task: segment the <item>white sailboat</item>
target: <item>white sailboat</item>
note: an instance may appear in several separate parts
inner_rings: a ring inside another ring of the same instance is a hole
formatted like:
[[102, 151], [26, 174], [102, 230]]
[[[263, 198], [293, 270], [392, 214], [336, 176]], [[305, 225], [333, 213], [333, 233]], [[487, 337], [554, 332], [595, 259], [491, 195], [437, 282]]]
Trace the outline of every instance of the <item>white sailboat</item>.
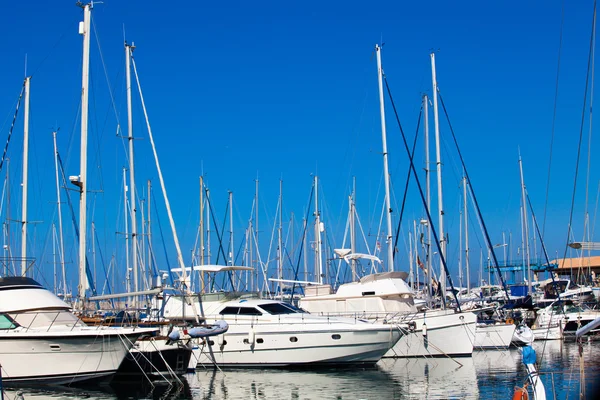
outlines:
[[[367, 319], [373, 322], [384, 322], [397, 324], [407, 332], [384, 357], [454, 356], [467, 356], [473, 353], [473, 341], [468, 332], [475, 331], [476, 316], [471, 313], [457, 313], [453, 310], [432, 310], [419, 312], [415, 304], [414, 293], [405, 281], [406, 273], [393, 272], [393, 256], [391, 238], [391, 219], [388, 222], [388, 246], [387, 261], [389, 272], [385, 273], [368, 275], [354, 282], [341, 285], [334, 294], [329, 287], [312, 290], [307, 286], [306, 296], [299, 301], [300, 307], [312, 313], [327, 315], [344, 315]], [[388, 172], [385, 121], [382, 78], [383, 74], [381, 63], [381, 49], [377, 44], [375, 48], [377, 58], [384, 162], [384, 172], [386, 183], [386, 199], [390, 197]], [[349, 254], [344, 257], [348, 260], [364, 257], [359, 254]], [[434, 83], [435, 90], [435, 73], [433, 73]], [[385, 203], [389, 210], [389, 202]], [[386, 217], [391, 218], [389, 212]]]

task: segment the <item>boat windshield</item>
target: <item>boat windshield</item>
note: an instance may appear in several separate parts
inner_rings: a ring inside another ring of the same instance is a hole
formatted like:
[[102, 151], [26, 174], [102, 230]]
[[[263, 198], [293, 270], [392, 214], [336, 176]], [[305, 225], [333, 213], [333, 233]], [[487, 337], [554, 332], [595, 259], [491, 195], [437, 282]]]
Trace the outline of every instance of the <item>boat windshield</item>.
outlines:
[[579, 305], [571, 304], [566, 304], [565, 307], [565, 313], [578, 313], [585, 312], [585, 310], [581, 307]]
[[294, 307], [287, 304], [281, 303], [269, 303], [260, 305], [260, 308], [272, 315], [291, 314], [299, 313], [299, 311]]
[[10, 318], [6, 315], [4, 314], [0, 314], [0, 330], [11, 329], [15, 329], [18, 325]]

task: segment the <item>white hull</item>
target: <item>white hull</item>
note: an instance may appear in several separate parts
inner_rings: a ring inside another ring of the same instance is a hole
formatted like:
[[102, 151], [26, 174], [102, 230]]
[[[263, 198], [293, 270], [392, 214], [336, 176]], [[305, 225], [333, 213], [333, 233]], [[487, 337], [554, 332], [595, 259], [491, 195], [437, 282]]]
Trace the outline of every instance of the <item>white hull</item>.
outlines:
[[525, 325], [521, 325], [516, 328], [511, 341], [511, 344], [518, 347], [522, 346], [531, 345], [535, 339], [534, 333], [532, 329]]
[[315, 323], [307, 313], [295, 321], [288, 319], [284, 322], [261, 322], [247, 323], [227, 320], [229, 327], [228, 333], [216, 337], [208, 338], [200, 347], [201, 355], [193, 354], [198, 357], [198, 366], [209, 366], [215, 364], [221, 367], [285, 367], [317, 365], [374, 364], [397, 342], [401, 335], [400, 329], [392, 325], [358, 323], [341, 323], [332, 318], [330, 323]]
[[0, 332], [0, 363], [2, 367], [2, 381], [6, 384], [44, 384], [48, 383], [65, 384], [91, 379], [97, 379], [110, 378], [116, 371], [133, 343], [140, 334], [130, 329], [126, 335], [122, 335], [123, 329], [109, 329], [86, 328], [67, 332], [43, 332], [32, 330], [25, 332]]
[[532, 329], [536, 341], [537, 340], [562, 340], [564, 336], [563, 337], [562, 325], [556, 325], [556, 326], [541, 328]]
[[494, 324], [477, 324], [476, 326], [474, 338], [474, 349], [507, 349], [510, 345], [516, 328], [515, 324], [498, 323]]
[[413, 314], [397, 321], [404, 324], [410, 323], [409, 333], [403, 336], [394, 347], [387, 352], [384, 357], [389, 358], [461, 356], [470, 356], [473, 351], [473, 341], [469, 332], [475, 329], [476, 317], [474, 313], [455, 313], [452, 309]]

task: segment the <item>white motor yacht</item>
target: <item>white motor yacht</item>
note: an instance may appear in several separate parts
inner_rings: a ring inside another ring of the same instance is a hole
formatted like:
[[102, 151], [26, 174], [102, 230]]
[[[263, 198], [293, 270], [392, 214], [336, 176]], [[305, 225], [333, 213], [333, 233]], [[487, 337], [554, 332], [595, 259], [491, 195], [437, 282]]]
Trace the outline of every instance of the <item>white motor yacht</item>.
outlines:
[[[557, 339], [566, 339], [575, 337], [575, 332], [580, 328], [600, 317], [600, 311], [589, 309], [581, 305], [576, 304], [571, 301], [567, 301], [559, 300], [537, 312], [537, 317], [533, 326], [532, 326], [536, 339], [540, 340]], [[600, 333], [600, 329], [594, 329], [586, 335], [590, 336], [594, 336]]]
[[97, 327], [87, 326], [72, 313], [69, 306], [34, 280], [26, 277], [0, 277], [0, 363], [2, 371], [2, 380], [3, 384], [34, 385], [50, 383], [57, 384], [66, 384], [87, 380], [104, 380], [112, 377], [134, 343], [141, 335], [154, 333], [156, 329]]
[[[223, 319], [229, 326], [227, 332], [216, 336], [204, 339], [197, 350], [198, 365], [209, 366], [213, 364], [223, 367], [302, 367], [321, 366], [374, 365], [402, 337], [402, 332], [397, 326], [390, 324], [374, 324], [354, 318], [325, 317], [312, 315], [280, 301], [261, 299], [237, 299], [239, 300], [203, 302], [204, 318], [207, 323], [215, 323]], [[181, 309], [181, 305], [175, 305], [170, 309]], [[178, 298], [171, 298], [172, 302], [182, 301]]]

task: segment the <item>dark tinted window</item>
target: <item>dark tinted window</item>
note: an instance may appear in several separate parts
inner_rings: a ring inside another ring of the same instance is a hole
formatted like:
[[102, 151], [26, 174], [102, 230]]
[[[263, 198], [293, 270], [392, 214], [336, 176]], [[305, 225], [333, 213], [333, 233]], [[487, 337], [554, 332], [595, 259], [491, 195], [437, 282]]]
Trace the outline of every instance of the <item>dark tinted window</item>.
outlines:
[[236, 315], [239, 313], [240, 307], [225, 307], [220, 313], [220, 314], [225, 315]]
[[295, 310], [282, 303], [268, 303], [270, 304], [266, 304], [260, 305], [260, 309], [261, 308], [270, 314], [274, 315], [298, 313], [299, 312]]
[[239, 311], [239, 315], [262, 315], [262, 313], [257, 309], [253, 307], [240, 307]]

